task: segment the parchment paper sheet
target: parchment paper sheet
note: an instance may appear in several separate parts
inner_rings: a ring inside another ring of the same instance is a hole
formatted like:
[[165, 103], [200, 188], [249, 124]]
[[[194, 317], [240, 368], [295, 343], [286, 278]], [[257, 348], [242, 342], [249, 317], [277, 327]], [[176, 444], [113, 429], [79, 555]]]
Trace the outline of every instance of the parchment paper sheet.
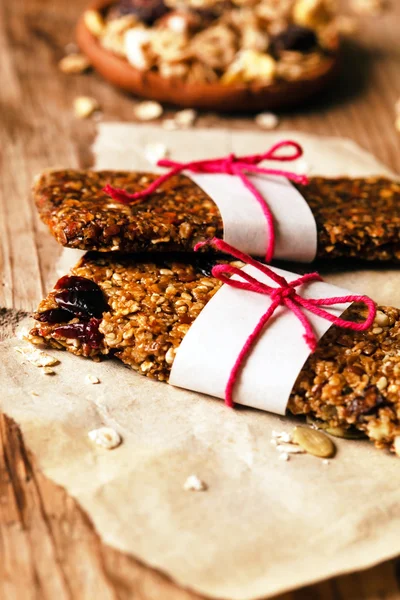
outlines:
[[[374, 449], [368, 442], [337, 440], [338, 455], [327, 464], [311, 456], [293, 456], [289, 462], [282, 462], [270, 442], [272, 430], [290, 431], [295, 421], [250, 409], [229, 410], [218, 400], [150, 381], [111, 361], [98, 364], [63, 353], [54, 352], [61, 362], [54, 377], [47, 377], [13, 350], [20, 340], [0, 345], [1, 408], [20, 424], [28, 447], [34, 452], [45, 474], [66, 488], [86, 510], [104, 541], [167, 573], [179, 583], [213, 597], [241, 600], [270, 596], [332, 575], [364, 568], [400, 553], [400, 460]], [[293, 133], [256, 134], [219, 131], [166, 132], [152, 127], [122, 128], [130, 147], [166, 138], [175, 158], [206, 156], [210, 147], [215, 155], [236, 151], [244, 153], [260, 151], [277, 139], [290, 136], [306, 145], [306, 160], [315, 173], [385, 173], [385, 169], [352, 144], [338, 140], [333, 142]], [[374, 296], [378, 300], [400, 306], [400, 275], [393, 270], [332, 275], [328, 280]], [[129, 149], [119, 152], [118, 125], [103, 126], [96, 150], [111, 151], [109, 165], [102, 151], [98, 166], [125, 168]], [[86, 432], [102, 425], [113, 426], [123, 436], [123, 444], [112, 452], [93, 447]], [[196, 474], [209, 485], [205, 492], [186, 492], [181, 488], [190, 474]], [[102, 379], [99, 385], [85, 384], [85, 376], [90, 373]], [[146, 166], [133, 155], [131, 167]]]

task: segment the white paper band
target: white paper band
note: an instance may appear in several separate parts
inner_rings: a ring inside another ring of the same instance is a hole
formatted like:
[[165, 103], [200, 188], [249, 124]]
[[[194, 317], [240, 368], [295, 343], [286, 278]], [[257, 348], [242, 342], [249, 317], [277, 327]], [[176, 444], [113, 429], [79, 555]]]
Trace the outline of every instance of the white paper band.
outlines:
[[[276, 243], [274, 257], [299, 262], [310, 262], [314, 260], [317, 252], [317, 230], [315, 220], [307, 203], [297, 189], [286, 178], [258, 175], [248, 175], [251, 182], [260, 192], [274, 217], [276, 237]], [[261, 207], [252, 193], [244, 185], [238, 177], [225, 174], [201, 174], [185, 173], [209, 195], [216, 204], [221, 214], [226, 242], [248, 254], [256, 256], [264, 256], [267, 249], [267, 229], [265, 217]]]
[[[169, 383], [176, 386], [203, 393], [223, 399], [225, 395], [225, 388], [232, 368], [247, 338], [271, 303], [270, 297], [223, 285], [202, 311], [190, 328], [179, 347], [172, 367]], [[238, 379], [234, 394], [234, 402], [279, 414], [284, 414], [291, 391], [298, 375], [310, 352], [303, 336], [305, 330], [295, 315], [285, 307], [278, 307], [273, 318], [269, 322], [249, 355]], [[319, 298], [348, 295], [348, 291], [323, 282], [314, 282], [296, 289], [302, 297]], [[318, 339], [330, 328], [331, 322], [306, 311]], [[244, 270], [264, 283], [275, 286], [268, 277], [253, 267], [247, 265]], [[340, 316], [349, 303], [324, 308], [336, 316]], [[297, 279], [298, 275], [274, 268], [276, 272], [290, 281]]]

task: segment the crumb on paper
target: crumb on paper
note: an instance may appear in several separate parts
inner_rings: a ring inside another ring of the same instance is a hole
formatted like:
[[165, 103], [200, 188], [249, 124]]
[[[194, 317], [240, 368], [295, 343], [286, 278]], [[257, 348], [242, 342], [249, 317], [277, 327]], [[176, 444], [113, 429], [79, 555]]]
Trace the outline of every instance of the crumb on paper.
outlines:
[[296, 444], [290, 443], [280, 443], [282, 444], [277, 444], [276, 448], [278, 452], [290, 454], [304, 454], [305, 450]]
[[323, 459], [322, 463], [325, 465], [329, 465], [330, 464], [330, 460], [326, 459]]
[[59, 61], [58, 65], [61, 72], [68, 74], [80, 74], [86, 71], [91, 66], [90, 62], [86, 56], [80, 53], [72, 54], [72, 53], [67, 55]]
[[289, 443], [293, 440], [292, 439], [291, 433], [283, 431], [281, 432], [275, 431], [272, 431], [272, 439], [274, 439], [280, 442]]
[[255, 123], [260, 127], [267, 130], [271, 130], [276, 128], [279, 124], [279, 119], [277, 115], [273, 113], [269, 112], [263, 112], [256, 115], [255, 119]]
[[92, 384], [93, 385], [98, 384], [100, 383], [100, 379], [96, 376], [91, 374], [87, 374], [85, 378], [85, 382], [88, 384]]
[[39, 397], [39, 393], [36, 393], [38, 392], [32, 390], [31, 392], [30, 390], [30, 395], [34, 397]]
[[201, 480], [197, 475], [193, 474], [188, 477], [185, 482], [183, 487], [185, 491], [204, 491], [208, 488], [204, 481]]
[[153, 101], [144, 101], [137, 104], [134, 108], [134, 113], [137, 119], [141, 121], [147, 121], [154, 120], [158, 118], [162, 115], [163, 111], [163, 107], [157, 102]]
[[100, 106], [98, 102], [95, 98], [88, 96], [79, 96], [74, 99], [73, 105], [75, 116], [80, 119], [85, 119], [89, 117], [96, 111], [100, 110]]
[[49, 375], [51, 376], [56, 374], [55, 370], [54, 370], [50, 367], [45, 367], [42, 369], [42, 373], [45, 375]]
[[194, 123], [197, 117], [197, 112], [193, 109], [185, 109], [175, 113], [174, 117], [174, 121], [177, 126], [181, 128], [190, 128]]
[[99, 446], [108, 450], [114, 449], [120, 445], [122, 441], [121, 437], [115, 429], [108, 427], [102, 427], [94, 430], [91, 430], [88, 434], [88, 436], [92, 442]]
[[26, 360], [32, 364], [37, 367], [50, 367], [59, 364], [59, 360], [44, 352], [40, 350], [29, 348], [31, 347], [17, 347], [16, 349]]
[[167, 157], [168, 155], [168, 150], [166, 145], [160, 142], [156, 142], [154, 143], [150, 143], [145, 146], [144, 152], [146, 157], [148, 161], [155, 165], [156, 165], [158, 161]]
[[285, 461], [289, 461], [290, 458], [288, 453], [284, 452], [283, 452], [279, 454], [279, 460]]

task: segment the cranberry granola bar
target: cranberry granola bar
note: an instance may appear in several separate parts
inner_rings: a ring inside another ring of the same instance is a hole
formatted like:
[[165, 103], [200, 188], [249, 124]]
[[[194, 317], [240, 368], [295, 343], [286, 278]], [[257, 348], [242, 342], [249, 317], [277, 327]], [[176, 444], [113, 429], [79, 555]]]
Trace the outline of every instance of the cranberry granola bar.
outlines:
[[[151, 174], [128, 172], [63, 170], [43, 173], [35, 184], [34, 195], [39, 214], [59, 243], [64, 246], [86, 250], [132, 252], [165, 251], [191, 251], [195, 244], [214, 236], [223, 237], [223, 224], [218, 208], [211, 198], [192, 181], [183, 175], [176, 176], [164, 183], [158, 191], [142, 201], [128, 206], [114, 201], [102, 191], [108, 182], [118, 188], [123, 188], [131, 193], [145, 189], [158, 176]], [[355, 179], [312, 177], [307, 185], [296, 185], [309, 205], [316, 221], [318, 240], [317, 258], [328, 259], [343, 257], [367, 260], [400, 261], [400, 183], [380, 177]]]
[[[35, 313], [36, 324], [29, 335], [32, 342], [70, 351], [75, 354], [99, 360], [104, 355], [115, 356], [141, 374], [167, 382], [177, 349], [193, 322], [207, 303], [220, 288], [221, 282], [210, 274], [212, 264], [194, 257], [174, 256], [132, 257], [111, 254], [88, 254], [72, 269], [71, 276], [62, 277]], [[331, 427], [362, 431], [379, 447], [393, 448], [394, 441], [400, 434], [400, 310], [389, 307], [379, 307], [374, 325], [369, 331], [355, 332], [332, 326], [319, 342], [316, 352], [309, 356], [296, 381], [289, 399], [288, 410], [294, 414], [305, 414], [321, 420]], [[363, 308], [355, 303], [344, 314], [347, 319], [356, 320], [364, 317]]]

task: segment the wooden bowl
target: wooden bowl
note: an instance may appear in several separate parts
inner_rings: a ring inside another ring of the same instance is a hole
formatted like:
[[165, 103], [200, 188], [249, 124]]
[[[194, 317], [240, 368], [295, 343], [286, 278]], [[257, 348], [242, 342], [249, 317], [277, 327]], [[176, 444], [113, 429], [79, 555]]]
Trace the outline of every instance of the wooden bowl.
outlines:
[[[94, 68], [107, 80], [119, 87], [140, 97], [183, 107], [197, 108], [221, 112], [250, 112], [266, 110], [276, 110], [299, 105], [322, 90], [333, 78], [336, 73], [338, 64], [338, 53], [335, 54], [306, 77], [297, 81], [284, 81], [267, 85], [243, 84], [223, 85], [219, 83], [187, 83], [175, 78], [166, 78], [153, 71], [141, 71], [131, 66], [127, 60], [116, 55], [102, 47], [96, 37], [92, 35], [86, 26], [82, 15], [78, 23], [76, 32], [78, 45], [91, 62]], [[110, 0], [93, 0], [87, 8], [102, 11], [110, 4]]]

